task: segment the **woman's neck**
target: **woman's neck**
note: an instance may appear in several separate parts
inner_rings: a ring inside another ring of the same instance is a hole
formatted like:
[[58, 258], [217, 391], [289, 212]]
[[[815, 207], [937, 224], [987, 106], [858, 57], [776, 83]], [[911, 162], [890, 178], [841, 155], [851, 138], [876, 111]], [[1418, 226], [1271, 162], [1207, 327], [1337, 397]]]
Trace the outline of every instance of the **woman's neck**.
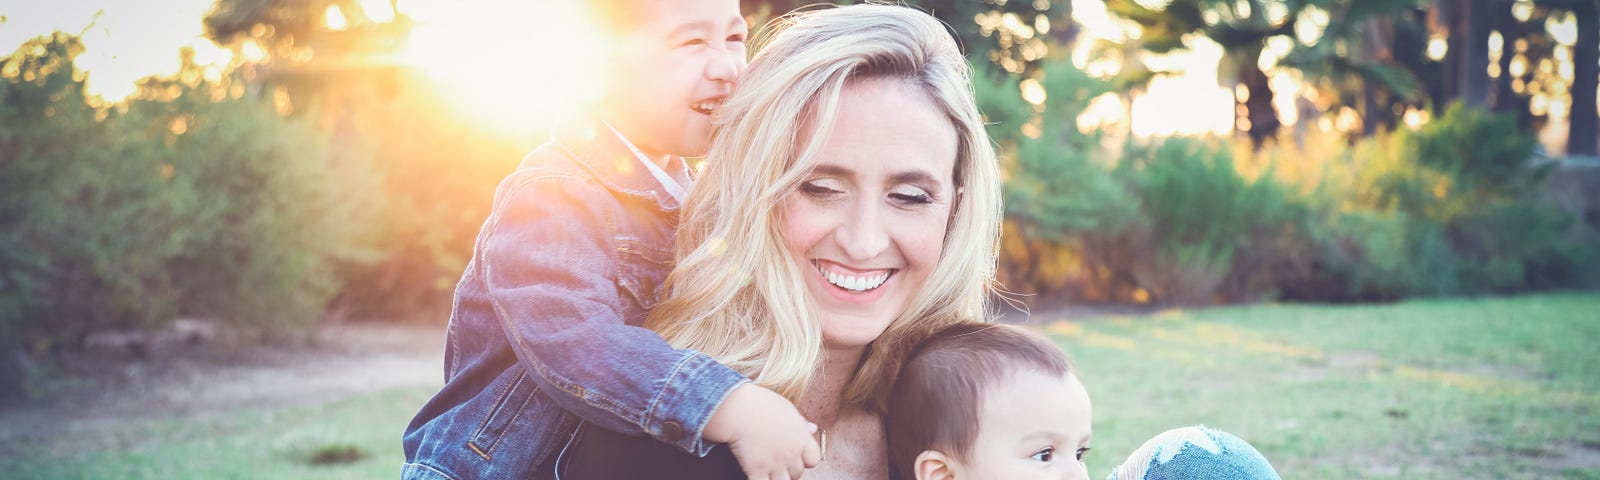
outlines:
[[807, 389], [798, 407], [802, 415], [823, 429], [827, 429], [837, 421], [844, 409], [844, 394], [860, 365], [866, 347], [856, 347], [843, 349], [825, 348], [822, 368], [817, 379]]

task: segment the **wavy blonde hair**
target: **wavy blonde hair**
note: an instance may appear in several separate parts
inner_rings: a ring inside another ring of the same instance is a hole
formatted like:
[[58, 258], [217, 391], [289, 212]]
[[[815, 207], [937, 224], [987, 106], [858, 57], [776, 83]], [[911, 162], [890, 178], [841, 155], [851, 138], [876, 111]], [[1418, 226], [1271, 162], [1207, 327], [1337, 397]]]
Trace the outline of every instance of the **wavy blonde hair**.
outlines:
[[832, 129], [842, 90], [852, 82], [870, 79], [896, 79], [923, 92], [949, 120], [959, 139], [954, 177], [958, 193], [940, 257], [922, 290], [871, 346], [845, 392], [845, 403], [882, 410], [886, 389], [906, 351], [931, 331], [958, 320], [984, 320], [993, 283], [1001, 212], [999, 167], [973, 98], [968, 66], [950, 33], [935, 18], [911, 8], [885, 5], [856, 5], [790, 14], [775, 21], [768, 45], [753, 59], [732, 96], [717, 111], [710, 161], [686, 202], [677, 239], [678, 264], [665, 283], [669, 297], [654, 309], [646, 323], [676, 346], [704, 352], [797, 403], [817, 374], [823, 355], [820, 321], [804, 284], [800, 265], [784, 247], [779, 217], [782, 203], [818, 162], [817, 154]]

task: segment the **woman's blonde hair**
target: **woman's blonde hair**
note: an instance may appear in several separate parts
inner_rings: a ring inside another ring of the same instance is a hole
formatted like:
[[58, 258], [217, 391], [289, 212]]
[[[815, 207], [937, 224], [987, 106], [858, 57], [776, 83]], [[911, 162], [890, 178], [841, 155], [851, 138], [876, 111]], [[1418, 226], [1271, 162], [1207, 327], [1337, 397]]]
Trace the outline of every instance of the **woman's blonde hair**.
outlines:
[[845, 402], [881, 410], [887, 387], [903, 354], [930, 331], [959, 320], [986, 319], [987, 302], [993, 283], [1001, 211], [998, 164], [974, 102], [968, 67], [949, 31], [936, 19], [912, 8], [884, 5], [855, 5], [790, 14], [768, 29], [779, 31], [752, 61], [734, 93], [715, 113], [715, 139], [708, 155], [709, 163], [685, 204], [677, 241], [678, 264], [665, 283], [669, 297], [654, 309], [647, 324], [676, 346], [702, 351], [752, 378], [755, 383], [798, 401], [820, 368], [823, 348], [820, 322], [803, 282], [802, 270], [787, 250], [778, 226], [782, 203], [812, 169], [832, 127], [842, 90], [853, 82], [869, 79], [896, 79], [923, 92], [947, 116], [959, 139], [954, 173], [957, 194], [941, 255], [922, 290], [871, 346], [845, 393]]

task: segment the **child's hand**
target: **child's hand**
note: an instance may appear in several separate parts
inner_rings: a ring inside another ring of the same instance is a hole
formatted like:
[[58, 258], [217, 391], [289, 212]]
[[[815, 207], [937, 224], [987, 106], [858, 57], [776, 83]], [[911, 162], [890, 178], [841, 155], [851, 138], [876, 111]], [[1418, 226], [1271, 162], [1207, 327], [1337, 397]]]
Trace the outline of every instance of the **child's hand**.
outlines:
[[806, 420], [786, 398], [768, 389], [752, 384], [743, 384], [733, 391], [707, 424], [704, 436], [708, 441], [727, 443], [747, 477], [754, 479], [797, 479], [808, 469], [817, 465], [821, 458], [820, 448], [813, 435], [818, 427]]

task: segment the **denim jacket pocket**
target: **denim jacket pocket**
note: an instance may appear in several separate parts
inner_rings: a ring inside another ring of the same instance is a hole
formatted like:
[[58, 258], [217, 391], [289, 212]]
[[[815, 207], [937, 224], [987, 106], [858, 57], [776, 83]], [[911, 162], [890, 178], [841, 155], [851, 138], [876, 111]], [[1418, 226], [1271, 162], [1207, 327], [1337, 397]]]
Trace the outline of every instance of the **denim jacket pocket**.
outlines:
[[492, 459], [495, 450], [510, 431], [514, 430], [519, 418], [526, 412], [530, 412], [537, 404], [537, 385], [529, 379], [523, 369], [517, 368], [514, 374], [509, 376], [509, 383], [497, 391], [495, 401], [492, 407], [468, 440], [469, 447], [486, 460]]
[[671, 253], [640, 242], [628, 240], [617, 240], [618, 264], [618, 283], [622, 291], [635, 302], [637, 309], [630, 309], [626, 319], [628, 323], [637, 325], [642, 323], [644, 314], [654, 307], [661, 297], [661, 290], [666, 274], [673, 267], [673, 257]]

